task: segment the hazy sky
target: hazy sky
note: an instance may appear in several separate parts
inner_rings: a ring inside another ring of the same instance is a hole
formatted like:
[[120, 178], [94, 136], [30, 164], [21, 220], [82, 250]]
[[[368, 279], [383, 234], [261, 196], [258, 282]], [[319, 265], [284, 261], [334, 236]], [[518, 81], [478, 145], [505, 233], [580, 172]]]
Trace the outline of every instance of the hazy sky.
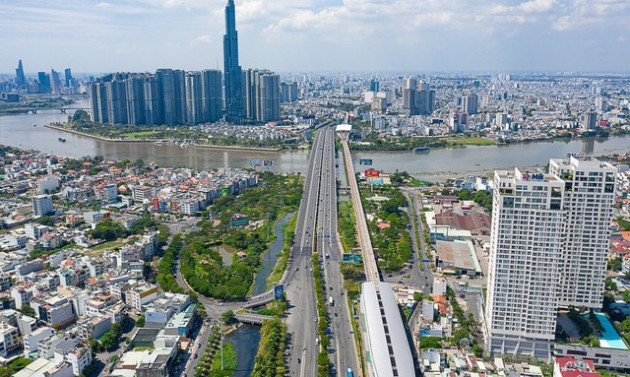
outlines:
[[[282, 71], [490, 71], [545, 70], [630, 71], [630, 0], [274, 0], [236, 0], [240, 63], [245, 68], [256, 67]], [[151, 71], [163, 67], [191, 70], [222, 67], [222, 38], [224, 31], [224, 0], [0, 0], [0, 72], [13, 72], [19, 58], [23, 59], [26, 73], [70, 67], [76, 72]]]

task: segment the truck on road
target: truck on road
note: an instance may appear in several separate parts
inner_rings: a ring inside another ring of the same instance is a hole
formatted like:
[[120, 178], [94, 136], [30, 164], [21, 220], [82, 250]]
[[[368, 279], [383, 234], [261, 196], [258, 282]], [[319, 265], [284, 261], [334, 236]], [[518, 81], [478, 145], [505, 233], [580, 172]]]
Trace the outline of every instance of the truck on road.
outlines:
[[334, 300], [332, 296], [329, 296], [329, 304], [330, 306], [334, 306]]
[[353, 377], [353, 372], [351, 368], [349, 366], [347, 369], [347, 377]]

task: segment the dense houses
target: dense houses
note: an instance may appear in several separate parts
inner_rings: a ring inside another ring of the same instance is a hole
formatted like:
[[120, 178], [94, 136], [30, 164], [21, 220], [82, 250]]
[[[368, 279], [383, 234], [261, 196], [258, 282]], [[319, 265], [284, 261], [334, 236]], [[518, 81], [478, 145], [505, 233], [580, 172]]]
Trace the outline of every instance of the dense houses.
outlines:
[[[102, 339], [112, 328], [114, 324], [123, 324], [127, 317], [137, 318], [142, 314], [146, 319], [146, 327], [137, 332], [118, 363], [113, 366], [113, 375], [128, 375], [128, 373], [116, 374], [116, 370], [138, 369], [137, 376], [144, 369], [160, 371], [171, 365], [184, 339], [188, 339], [198, 324], [197, 304], [192, 303], [188, 295], [162, 292], [158, 286], [145, 282], [142, 278], [143, 259], [140, 259], [140, 268], [133, 262], [126, 261], [124, 248], [116, 252], [107, 252], [102, 255], [87, 256], [81, 249], [68, 249], [31, 260], [26, 259], [1, 273], [2, 289], [2, 309], [0, 313], [0, 361], [6, 362], [19, 355], [36, 360], [31, 368], [42, 369], [49, 376], [81, 375], [94, 358], [90, 349], [90, 339]], [[31, 308], [29, 315], [25, 314], [25, 307]], [[146, 349], [146, 344], [151, 344], [151, 350]], [[150, 360], [163, 360], [156, 364]], [[10, 256], [16, 252], [2, 253]], [[65, 374], [69, 369], [72, 374]]]
[[[117, 162], [92, 160], [78, 161], [3, 148], [0, 158], [5, 168], [0, 192], [5, 196], [0, 205], [3, 227], [7, 228], [0, 242], [0, 363], [6, 364], [17, 357], [25, 357], [35, 361], [17, 374], [21, 376], [80, 376], [93, 362], [92, 341], [112, 336], [111, 332], [129, 319], [146, 318], [145, 327], [132, 334], [128, 344], [123, 344], [123, 354], [109, 369], [112, 376], [134, 376], [167, 375], [179, 351], [190, 344], [189, 339], [198, 326], [197, 306], [188, 295], [164, 292], [144, 279], [143, 271], [158, 253], [160, 232], [155, 226], [137, 226], [149, 213], [158, 216], [194, 216], [223, 194], [235, 194], [259, 183], [257, 174], [238, 170], [195, 171], [190, 169], [170, 169], [151, 166], [122, 166]], [[92, 231], [109, 221], [133, 235], [123, 241], [94, 238]], [[93, 248], [109, 240], [107, 246], [97, 250]]]

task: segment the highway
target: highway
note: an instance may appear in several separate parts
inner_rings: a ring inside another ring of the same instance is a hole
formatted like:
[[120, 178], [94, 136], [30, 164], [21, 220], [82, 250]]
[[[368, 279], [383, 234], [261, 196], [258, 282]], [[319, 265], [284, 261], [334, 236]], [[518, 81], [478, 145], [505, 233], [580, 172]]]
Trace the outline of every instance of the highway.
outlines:
[[327, 301], [330, 328], [332, 332], [331, 337], [330, 357], [332, 375], [343, 376], [349, 367], [358, 374], [358, 365], [356, 345], [351, 331], [352, 327], [348, 305], [343, 286], [343, 278], [340, 271], [340, 264], [343, 258], [337, 231], [337, 174], [335, 158], [335, 139], [334, 130], [331, 126], [325, 130], [326, 134], [323, 156], [317, 229], [317, 250], [320, 255], [325, 287], [325, 299], [333, 298], [333, 306]]
[[303, 195], [296, 224], [294, 243], [290, 262], [288, 266], [285, 294], [289, 303], [287, 309], [288, 317], [286, 321], [288, 329], [289, 338], [287, 347], [289, 352], [287, 366], [291, 375], [313, 377], [317, 376], [317, 361], [318, 347], [316, 343], [317, 333], [317, 313], [311, 259], [315, 238], [315, 231], [322, 165], [323, 153], [323, 147], [327, 134], [324, 129], [319, 131], [314, 140], [309, 158], [309, 169], [306, 175]]

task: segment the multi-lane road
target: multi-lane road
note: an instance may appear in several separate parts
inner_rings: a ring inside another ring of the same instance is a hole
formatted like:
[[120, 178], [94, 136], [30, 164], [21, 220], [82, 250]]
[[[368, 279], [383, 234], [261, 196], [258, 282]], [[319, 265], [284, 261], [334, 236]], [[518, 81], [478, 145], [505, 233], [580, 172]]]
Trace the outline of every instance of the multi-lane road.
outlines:
[[[333, 375], [343, 376], [349, 366], [357, 374], [358, 368], [357, 351], [355, 347], [354, 338], [351, 332], [352, 326], [346, 297], [344, 291], [343, 280], [339, 265], [343, 258], [339, 242], [337, 224], [337, 173], [335, 155], [335, 136], [332, 128], [326, 128], [325, 141], [323, 148], [323, 156], [319, 203], [317, 231], [317, 248], [323, 268], [325, 296], [327, 301], [331, 334], [330, 358]], [[332, 297], [333, 305], [329, 304]]]
[[309, 169], [306, 175], [303, 195], [296, 224], [295, 236], [291, 259], [291, 262], [288, 267], [286, 296], [289, 303], [287, 323], [289, 338], [288, 351], [289, 349], [288, 369], [292, 375], [310, 377], [317, 376], [317, 362], [318, 346], [316, 342], [317, 336], [317, 311], [311, 260], [315, 238], [315, 230], [317, 218], [318, 199], [320, 194], [320, 179], [322, 171], [323, 148], [325, 141], [326, 131], [320, 130], [314, 140], [309, 159]]
[[[286, 292], [289, 305], [287, 323], [290, 335], [288, 367], [292, 375], [303, 377], [313, 377], [317, 375], [317, 355], [320, 350], [318, 335], [317, 311], [311, 259], [314, 251], [318, 252], [322, 269], [325, 293], [328, 307], [331, 336], [330, 357], [332, 374], [342, 376], [350, 366], [356, 372], [358, 365], [357, 354], [351, 330], [350, 313], [344, 291], [339, 265], [342, 260], [342, 252], [339, 247], [337, 231], [337, 179], [335, 157], [335, 135], [332, 127], [326, 127], [319, 130], [312, 147], [301, 206], [298, 215], [294, 247], [286, 281], [287, 287]], [[328, 301], [331, 296], [333, 300], [333, 306]]]

